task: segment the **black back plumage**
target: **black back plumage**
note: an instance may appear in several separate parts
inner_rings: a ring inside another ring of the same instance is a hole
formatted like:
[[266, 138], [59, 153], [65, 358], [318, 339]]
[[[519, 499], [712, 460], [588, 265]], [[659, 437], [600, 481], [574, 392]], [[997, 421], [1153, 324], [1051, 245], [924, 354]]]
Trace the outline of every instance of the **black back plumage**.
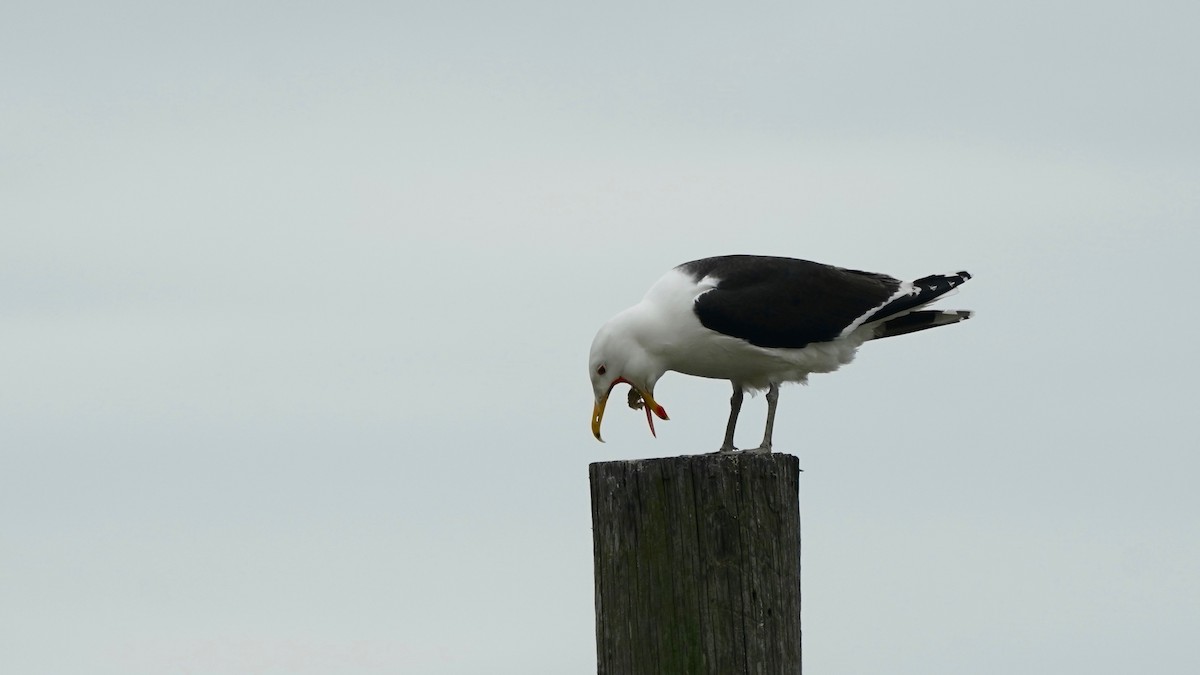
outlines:
[[707, 258], [686, 263], [677, 268], [698, 280], [710, 276], [718, 280], [718, 287], [702, 294], [696, 299], [693, 309], [701, 324], [710, 329], [766, 348], [801, 348], [809, 344], [833, 340], [856, 321], [860, 324], [881, 320], [925, 304], [969, 279], [968, 274], [930, 276], [913, 283], [914, 292], [893, 298], [902, 283], [888, 275], [841, 268], [799, 259], [767, 256], [735, 255]]

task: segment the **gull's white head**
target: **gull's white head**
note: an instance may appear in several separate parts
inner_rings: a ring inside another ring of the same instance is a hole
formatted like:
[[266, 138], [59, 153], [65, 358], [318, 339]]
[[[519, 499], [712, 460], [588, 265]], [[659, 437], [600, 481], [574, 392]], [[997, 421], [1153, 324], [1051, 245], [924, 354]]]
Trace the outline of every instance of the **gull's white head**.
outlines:
[[654, 385], [665, 371], [638, 338], [636, 314], [628, 310], [613, 318], [599, 330], [592, 343], [589, 361], [589, 373], [594, 395], [594, 406], [592, 420], [592, 431], [597, 440], [602, 441], [600, 428], [608, 398], [613, 388], [622, 383], [630, 385], [629, 404], [632, 409], [644, 409], [651, 434], [655, 434], [652, 413], [665, 421], [669, 419], [665, 410], [652, 397]]

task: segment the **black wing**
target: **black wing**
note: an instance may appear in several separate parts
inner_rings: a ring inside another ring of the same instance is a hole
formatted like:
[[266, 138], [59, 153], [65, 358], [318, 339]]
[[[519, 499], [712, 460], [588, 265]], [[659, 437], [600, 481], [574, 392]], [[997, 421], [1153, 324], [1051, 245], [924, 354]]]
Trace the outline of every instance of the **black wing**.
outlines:
[[804, 260], [778, 257], [738, 255], [708, 258], [683, 264], [678, 267], [698, 280], [710, 275], [718, 281], [717, 288], [702, 294], [695, 302], [694, 311], [702, 325], [712, 330], [745, 340], [760, 347], [800, 348], [812, 343], [834, 340], [849, 326], [880, 320], [928, 303], [969, 278], [967, 274], [927, 277], [914, 283], [914, 292], [895, 297], [901, 281], [887, 275], [840, 268]]

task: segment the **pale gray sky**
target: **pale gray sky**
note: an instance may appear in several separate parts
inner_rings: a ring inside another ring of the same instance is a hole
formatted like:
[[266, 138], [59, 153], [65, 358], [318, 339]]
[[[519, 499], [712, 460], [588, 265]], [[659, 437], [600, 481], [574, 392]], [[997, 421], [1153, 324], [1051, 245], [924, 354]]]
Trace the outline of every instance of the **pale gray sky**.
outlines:
[[[673, 417], [650, 439], [639, 413], [611, 407], [603, 446], [590, 437], [586, 355], [594, 331], [675, 263], [734, 252], [787, 255], [910, 277], [967, 268], [976, 278], [944, 305], [979, 312], [971, 323], [866, 346], [853, 366], [782, 392], [775, 444], [802, 459], [805, 666], [815, 674], [1195, 673], [1200, 612], [1200, 471], [1193, 260], [1200, 245], [1199, 8], [1194, 2], [833, 3], [271, 3], [8, 3], [0, 30], [0, 671], [27, 675], [209, 673], [585, 674], [594, 671], [588, 462], [709, 451], [720, 444], [728, 384], [667, 375], [656, 393]], [[745, 407], [747, 438], [761, 429], [762, 401]]]

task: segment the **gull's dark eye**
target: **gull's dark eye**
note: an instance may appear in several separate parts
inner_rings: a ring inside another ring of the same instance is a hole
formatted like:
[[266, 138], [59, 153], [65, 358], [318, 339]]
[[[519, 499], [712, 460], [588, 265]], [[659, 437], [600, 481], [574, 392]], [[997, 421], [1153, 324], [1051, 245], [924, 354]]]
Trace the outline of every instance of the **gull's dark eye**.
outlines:
[[606, 367], [604, 365], [600, 365], [596, 370], [596, 373], [601, 376], [605, 375], [607, 371]]

